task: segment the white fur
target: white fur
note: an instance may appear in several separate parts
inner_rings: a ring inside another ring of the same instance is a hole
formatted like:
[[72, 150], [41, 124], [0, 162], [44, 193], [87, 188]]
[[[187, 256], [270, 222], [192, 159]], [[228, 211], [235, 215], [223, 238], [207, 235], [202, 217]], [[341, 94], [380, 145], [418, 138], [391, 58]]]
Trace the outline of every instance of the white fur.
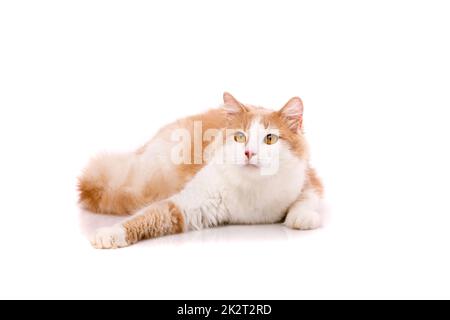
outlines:
[[248, 139], [246, 147], [246, 149], [251, 151], [254, 154], [258, 156], [259, 149], [260, 143], [260, 132], [263, 127], [260, 123], [260, 118], [256, 117], [252, 122], [249, 129]]
[[321, 201], [320, 197], [316, 193], [311, 190], [305, 192], [302, 200], [294, 203], [290, 209], [285, 221], [285, 225], [289, 227], [294, 229], [307, 230], [315, 229], [321, 226], [321, 216], [319, 212], [320, 205]]
[[[257, 149], [259, 154], [266, 148], [279, 148], [279, 159], [271, 158], [267, 159], [256, 157], [256, 162], [249, 162], [260, 167], [242, 164], [246, 144], [230, 141], [220, 150], [216, 153], [216, 157], [225, 157], [225, 163], [213, 161], [204, 167], [185, 187], [179, 194], [175, 195], [171, 199], [185, 214], [187, 226], [191, 229], [199, 229], [225, 223], [255, 224], [280, 222], [286, 214], [290, 206], [298, 199], [305, 181], [306, 163], [291, 153], [288, 147], [281, 140], [276, 144], [270, 146], [263, 143], [265, 135], [273, 132], [273, 129], [266, 129], [258, 122], [254, 122], [249, 131], [249, 147]], [[270, 175], [261, 174], [261, 169], [272, 161], [280, 161], [279, 168]], [[232, 156], [226, 155], [231, 152]]]
[[119, 224], [112, 227], [101, 228], [97, 230], [95, 234], [91, 240], [91, 244], [98, 249], [107, 249], [120, 248], [125, 247], [129, 245], [126, 239], [126, 232], [124, 228]]

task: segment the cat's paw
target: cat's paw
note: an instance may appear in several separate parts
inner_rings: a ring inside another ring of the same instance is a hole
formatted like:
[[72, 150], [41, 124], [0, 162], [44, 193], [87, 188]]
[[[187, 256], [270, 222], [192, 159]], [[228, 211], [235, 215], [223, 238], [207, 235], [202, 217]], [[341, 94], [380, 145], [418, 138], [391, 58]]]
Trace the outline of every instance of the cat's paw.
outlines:
[[92, 246], [98, 249], [112, 249], [121, 248], [129, 246], [129, 243], [127, 242], [125, 229], [121, 225], [117, 225], [112, 227], [101, 228], [96, 231], [94, 236], [91, 238], [91, 242]]
[[288, 227], [293, 229], [306, 230], [311, 230], [316, 229], [320, 227], [322, 222], [321, 220], [321, 216], [319, 212], [311, 209], [305, 208], [298, 208], [295, 210], [291, 210], [288, 214], [284, 223]]

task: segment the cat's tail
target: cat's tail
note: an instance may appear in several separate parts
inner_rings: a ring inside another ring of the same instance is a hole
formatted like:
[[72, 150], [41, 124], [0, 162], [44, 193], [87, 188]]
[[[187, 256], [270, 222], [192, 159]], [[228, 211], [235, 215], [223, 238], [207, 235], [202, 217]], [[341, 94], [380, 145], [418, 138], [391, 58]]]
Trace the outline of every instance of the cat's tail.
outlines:
[[136, 181], [138, 177], [137, 169], [137, 160], [135, 154], [102, 154], [91, 161], [79, 179], [78, 189], [79, 191], [79, 201], [83, 208], [92, 212], [116, 215], [126, 215], [131, 214], [138, 208], [142, 206], [145, 200], [142, 195], [139, 189], [139, 183]]

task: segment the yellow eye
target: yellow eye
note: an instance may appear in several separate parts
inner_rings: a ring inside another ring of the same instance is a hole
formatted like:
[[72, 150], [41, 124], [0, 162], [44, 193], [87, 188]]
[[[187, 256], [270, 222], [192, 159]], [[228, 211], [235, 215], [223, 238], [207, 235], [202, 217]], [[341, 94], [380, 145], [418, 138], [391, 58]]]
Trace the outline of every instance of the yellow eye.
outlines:
[[239, 143], [245, 143], [246, 141], [246, 137], [244, 133], [240, 132], [236, 132], [234, 135], [234, 140]]
[[279, 137], [277, 135], [273, 134], [269, 134], [264, 138], [264, 142], [269, 145], [271, 145], [277, 142]]

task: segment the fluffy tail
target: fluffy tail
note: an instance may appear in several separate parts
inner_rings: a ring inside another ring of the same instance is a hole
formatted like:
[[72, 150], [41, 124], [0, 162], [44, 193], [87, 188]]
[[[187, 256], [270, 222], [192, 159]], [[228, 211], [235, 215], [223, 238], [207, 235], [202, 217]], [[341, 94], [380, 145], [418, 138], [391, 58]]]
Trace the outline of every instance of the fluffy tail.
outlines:
[[136, 157], [134, 154], [104, 154], [92, 160], [80, 178], [78, 187], [80, 204], [87, 210], [98, 213], [117, 215], [128, 215], [133, 213], [145, 204], [145, 200], [142, 194], [138, 179]]

